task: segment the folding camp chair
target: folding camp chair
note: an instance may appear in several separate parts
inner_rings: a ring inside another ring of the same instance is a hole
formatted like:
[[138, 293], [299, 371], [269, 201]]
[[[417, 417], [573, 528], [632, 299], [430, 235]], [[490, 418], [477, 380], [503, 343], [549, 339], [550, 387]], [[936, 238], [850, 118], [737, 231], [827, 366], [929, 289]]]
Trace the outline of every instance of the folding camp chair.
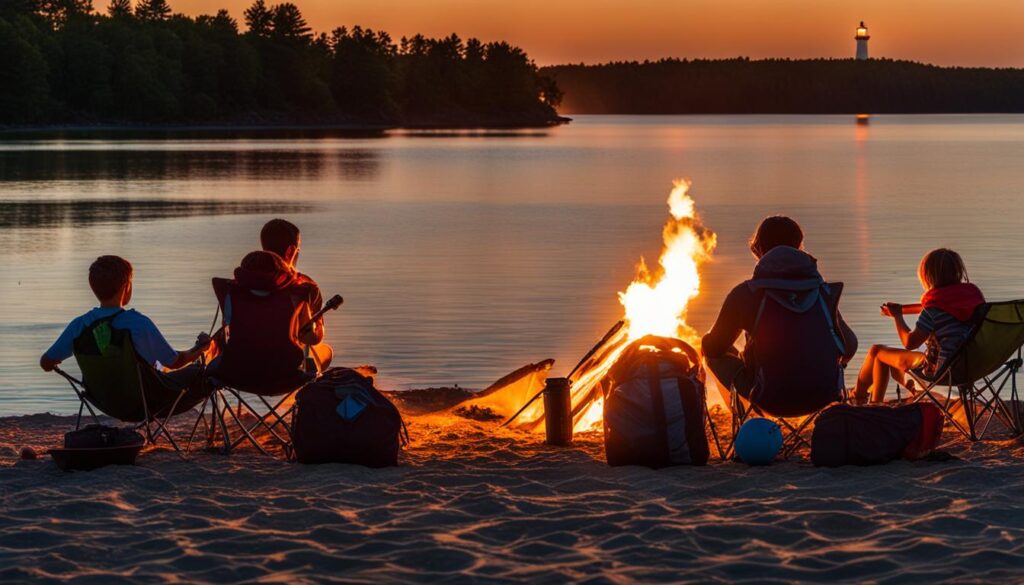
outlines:
[[[211, 362], [207, 372], [208, 379], [215, 390], [211, 395], [212, 417], [208, 442], [213, 443], [218, 429], [222, 435], [222, 451], [227, 454], [247, 440], [262, 454], [270, 454], [256, 435], [261, 431], [265, 432], [271, 441], [279, 444], [288, 460], [292, 457], [291, 420], [294, 410], [293, 394], [319, 376], [320, 366], [310, 347], [297, 342], [299, 314], [307, 309], [308, 293], [301, 284], [278, 291], [266, 292], [247, 289], [232, 280], [214, 278], [213, 285], [218, 301], [218, 314], [224, 314], [226, 308], [230, 306], [231, 315], [220, 356]], [[342, 304], [341, 297], [337, 296], [326, 303], [323, 309], [312, 316], [311, 322]], [[249, 423], [243, 420], [246, 412], [251, 413], [256, 419]], [[233, 436], [229, 428], [229, 423], [238, 431]]]
[[[1024, 342], [1024, 300], [983, 304], [976, 310], [969, 335], [957, 350], [934, 376], [926, 377], [919, 371], [911, 371], [907, 373], [920, 388], [913, 393], [912, 402], [931, 400], [943, 411], [946, 421], [969, 440], [974, 441], [984, 438], [992, 421], [997, 420], [1016, 436], [1024, 431], [1016, 375], [1022, 366], [1022, 346]], [[1009, 385], [1009, 408], [1002, 397]], [[897, 384], [897, 396], [902, 399], [902, 389]], [[961, 411], [966, 425], [955, 416]]]
[[80, 402], [75, 429], [80, 428], [83, 415], [87, 409], [94, 422], [99, 423], [97, 411], [123, 422], [134, 423], [134, 429], [143, 431], [147, 444], [155, 444], [162, 436], [179, 455], [187, 454], [188, 448], [183, 451], [166, 427], [171, 417], [189, 411], [209, 397], [211, 389], [205, 386], [202, 373], [198, 371], [193, 379], [184, 381], [173, 375], [160, 372], [137, 356], [129, 331], [112, 327], [111, 323], [119, 312], [91, 324], [74, 342], [74, 355], [83, 377], [79, 380], [57, 367], [53, 370], [68, 381]]

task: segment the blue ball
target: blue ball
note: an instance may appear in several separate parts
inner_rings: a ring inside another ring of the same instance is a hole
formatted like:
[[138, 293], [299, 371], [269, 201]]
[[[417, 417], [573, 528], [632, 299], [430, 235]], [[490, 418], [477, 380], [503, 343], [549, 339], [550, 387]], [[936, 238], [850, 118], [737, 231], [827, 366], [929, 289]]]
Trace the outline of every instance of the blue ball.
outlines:
[[742, 461], [750, 465], [770, 465], [783, 446], [783, 438], [779, 426], [773, 421], [763, 418], [751, 418], [740, 427], [735, 440], [735, 449], [736, 453]]

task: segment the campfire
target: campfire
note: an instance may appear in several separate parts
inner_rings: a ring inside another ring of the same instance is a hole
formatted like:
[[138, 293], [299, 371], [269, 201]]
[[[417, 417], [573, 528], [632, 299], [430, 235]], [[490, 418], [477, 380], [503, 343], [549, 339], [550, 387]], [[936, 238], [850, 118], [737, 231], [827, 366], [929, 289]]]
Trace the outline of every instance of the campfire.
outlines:
[[[710, 257], [716, 245], [716, 234], [703, 226], [695, 208], [695, 202], [688, 194], [691, 182], [677, 179], [667, 201], [671, 217], [663, 228], [664, 246], [656, 267], [649, 267], [641, 257], [634, 280], [618, 297], [624, 309], [624, 316], [579, 363], [568, 376], [571, 382], [571, 400], [574, 431], [579, 432], [589, 430], [600, 424], [603, 417], [603, 392], [601, 385], [608, 372], [630, 343], [647, 335], [679, 338], [696, 347], [700, 344], [697, 332], [685, 322], [690, 301], [700, 292], [700, 268]], [[544, 419], [543, 403], [538, 400], [529, 402], [542, 387], [552, 364], [550, 360], [516, 370], [466, 404], [470, 408], [486, 408], [514, 417], [512, 424], [521, 428], [541, 430]]]

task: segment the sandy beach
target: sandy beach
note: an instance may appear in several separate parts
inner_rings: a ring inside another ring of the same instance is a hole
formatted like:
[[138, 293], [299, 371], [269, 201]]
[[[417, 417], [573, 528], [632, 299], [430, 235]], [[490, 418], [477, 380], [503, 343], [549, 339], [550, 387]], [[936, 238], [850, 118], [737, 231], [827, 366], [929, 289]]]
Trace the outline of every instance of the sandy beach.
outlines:
[[377, 470], [341, 465], [306, 466], [271, 460], [247, 448], [228, 457], [202, 452], [185, 462], [164, 449], [145, 452], [136, 467], [109, 467], [91, 472], [62, 473], [49, 458], [18, 460], [20, 449], [28, 445], [40, 451], [57, 443], [74, 418], [45, 415], [0, 418], [0, 581], [34, 580], [85, 583], [148, 582], [232, 583], [249, 582], [552, 582], [625, 583], [636, 582], [1012, 582], [1024, 577], [1023, 443], [1007, 440], [949, 446], [956, 459], [948, 462], [899, 462], [872, 468], [816, 469], [803, 459], [760, 468], [718, 462], [703, 468], [680, 467], [660, 470], [606, 467], [599, 433], [579, 435], [573, 448], [547, 448], [538, 435], [497, 428], [496, 424], [427, 413], [407, 417], [413, 440], [398, 468]]

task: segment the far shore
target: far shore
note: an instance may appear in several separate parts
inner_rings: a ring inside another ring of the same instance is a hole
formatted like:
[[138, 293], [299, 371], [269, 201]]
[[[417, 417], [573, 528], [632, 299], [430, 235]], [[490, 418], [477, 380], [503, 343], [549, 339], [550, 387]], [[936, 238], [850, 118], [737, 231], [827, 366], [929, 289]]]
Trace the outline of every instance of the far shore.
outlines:
[[27, 125], [0, 126], [0, 137], [7, 138], [23, 135], [82, 134], [131, 134], [228, 133], [235, 132], [247, 134], [316, 133], [371, 137], [378, 136], [393, 131], [483, 131], [536, 130], [570, 123], [572, 118], [561, 116], [546, 119], [528, 117], [519, 118], [515, 117], [503, 120], [473, 119], [459, 120], [437, 119], [401, 124], [367, 123], [348, 122], [342, 123], [258, 123], [164, 124], [112, 123]]

